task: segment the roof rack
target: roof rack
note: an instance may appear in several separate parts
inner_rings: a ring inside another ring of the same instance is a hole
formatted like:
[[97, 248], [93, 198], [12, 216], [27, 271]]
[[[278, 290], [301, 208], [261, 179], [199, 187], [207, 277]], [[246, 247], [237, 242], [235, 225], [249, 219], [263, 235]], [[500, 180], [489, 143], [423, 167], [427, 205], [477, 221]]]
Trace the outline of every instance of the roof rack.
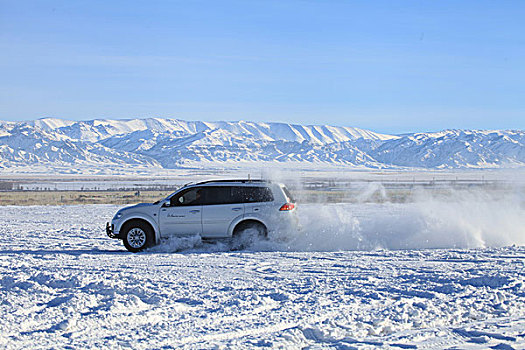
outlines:
[[265, 182], [267, 183], [271, 182], [270, 180], [256, 179], [229, 179], [227, 180], [210, 180], [197, 183], [194, 185], [199, 185], [209, 183], [227, 183], [231, 182], [250, 183], [261, 183]]

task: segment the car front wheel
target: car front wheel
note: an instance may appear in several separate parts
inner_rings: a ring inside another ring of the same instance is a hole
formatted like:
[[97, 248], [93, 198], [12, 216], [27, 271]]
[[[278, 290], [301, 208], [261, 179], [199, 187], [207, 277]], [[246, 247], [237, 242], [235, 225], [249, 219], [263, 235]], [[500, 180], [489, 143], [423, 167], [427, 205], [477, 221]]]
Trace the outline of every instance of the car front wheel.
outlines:
[[147, 224], [143, 222], [139, 221], [134, 221], [124, 225], [123, 232], [123, 241], [124, 245], [128, 251], [133, 252], [139, 252], [152, 245], [153, 241], [153, 233], [151, 227]]

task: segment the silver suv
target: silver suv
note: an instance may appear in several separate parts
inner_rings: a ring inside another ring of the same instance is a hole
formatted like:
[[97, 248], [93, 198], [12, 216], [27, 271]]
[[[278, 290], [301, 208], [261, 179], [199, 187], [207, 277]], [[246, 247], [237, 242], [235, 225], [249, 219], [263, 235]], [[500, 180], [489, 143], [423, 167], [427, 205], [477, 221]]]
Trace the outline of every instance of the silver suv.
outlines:
[[159, 242], [161, 238], [167, 238], [173, 236], [199, 235], [203, 238], [212, 239], [234, 237], [240, 235], [248, 229], [255, 228], [260, 236], [267, 237], [269, 232], [292, 229], [298, 226], [295, 214], [295, 201], [284, 185], [264, 180], [220, 180], [210, 181], [184, 186], [163, 200], [153, 203], [144, 203], [124, 208], [118, 211], [110, 223], [106, 223], [106, 231], [109, 237], [123, 240], [124, 245], [130, 252], [137, 252]]

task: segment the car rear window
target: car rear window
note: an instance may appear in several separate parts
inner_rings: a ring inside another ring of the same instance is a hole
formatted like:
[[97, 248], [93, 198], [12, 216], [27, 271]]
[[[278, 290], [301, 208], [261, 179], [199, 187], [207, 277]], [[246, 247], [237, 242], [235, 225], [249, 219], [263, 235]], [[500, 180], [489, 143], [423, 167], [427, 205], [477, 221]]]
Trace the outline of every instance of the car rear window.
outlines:
[[288, 200], [288, 202], [295, 203], [295, 199], [294, 198], [288, 189], [284, 186], [282, 188]]

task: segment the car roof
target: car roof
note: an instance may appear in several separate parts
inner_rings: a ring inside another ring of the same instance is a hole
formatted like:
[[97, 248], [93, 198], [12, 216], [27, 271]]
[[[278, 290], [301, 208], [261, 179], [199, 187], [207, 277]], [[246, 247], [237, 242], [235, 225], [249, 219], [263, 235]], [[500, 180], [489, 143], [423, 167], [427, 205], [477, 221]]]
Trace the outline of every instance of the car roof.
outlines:
[[186, 188], [198, 186], [226, 186], [230, 185], [241, 186], [260, 186], [273, 184], [272, 181], [268, 180], [236, 179], [230, 179], [228, 180], [212, 180], [204, 181], [196, 183], [189, 183], [183, 186], [183, 188]]
[[197, 183], [195, 185], [199, 185], [211, 183], [241, 183], [245, 184], [250, 183], [269, 183], [272, 181], [266, 180], [261, 180], [263, 179], [258, 180], [246, 179], [228, 179], [224, 180], [210, 180]]

